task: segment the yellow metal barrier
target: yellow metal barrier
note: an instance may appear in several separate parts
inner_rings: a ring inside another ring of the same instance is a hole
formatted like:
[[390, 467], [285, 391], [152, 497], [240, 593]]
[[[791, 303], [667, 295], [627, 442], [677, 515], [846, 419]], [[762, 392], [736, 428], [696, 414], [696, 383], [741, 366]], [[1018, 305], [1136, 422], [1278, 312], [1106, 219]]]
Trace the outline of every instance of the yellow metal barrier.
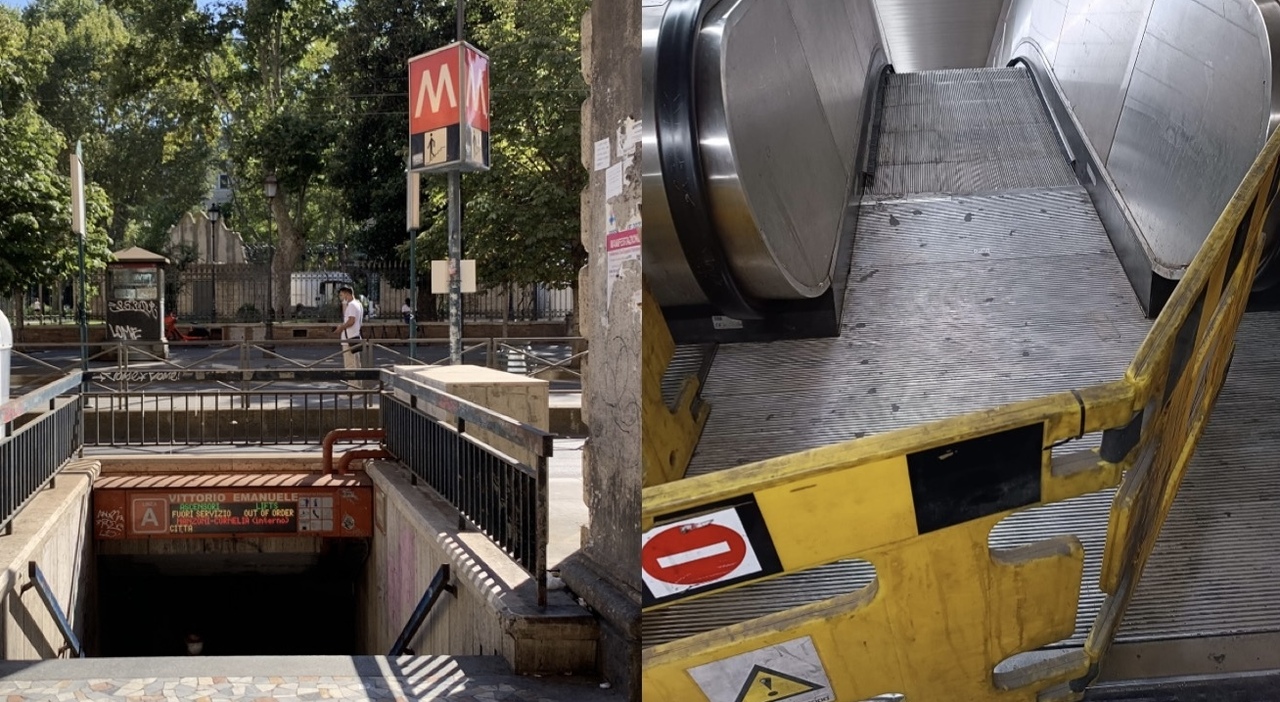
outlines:
[[[863, 700], [884, 693], [903, 693], [911, 700], [1040, 700], [1078, 698], [1113, 638], [1223, 382], [1237, 329], [1256, 269], [1280, 144], [1280, 131], [1269, 140], [1156, 322], [1123, 380], [759, 462], [712, 474], [644, 488], [642, 559], [646, 610], [847, 558], [864, 558], [877, 568], [874, 583], [856, 592], [644, 650], [643, 699], [722, 702]], [[1111, 515], [1102, 584], [1108, 595], [1083, 652], [1007, 674], [993, 672], [1004, 659], [1066, 638], [1073, 632], [1084, 552], [1074, 537], [1058, 537], [1017, 549], [992, 552], [986, 541], [993, 525], [1015, 511], [1091, 492], [1121, 483]], [[1106, 431], [1103, 456], [1089, 450], [1052, 458], [1052, 446], [1097, 431]]]
[[643, 485], [647, 487], [683, 478], [710, 411], [706, 404], [694, 405], [699, 392], [698, 379], [691, 377], [685, 379], [673, 409], [667, 406], [662, 395], [662, 381], [674, 353], [675, 345], [662, 315], [661, 309], [646, 287], [642, 292], [642, 418], [644, 433], [642, 453]]
[[1125, 609], [1132, 597], [1223, 384], [1234, 348], [1234, 337], [1247, 304], [1263, 246], [1262, 228], [1275, 195], [1277, 162], [1280, 158], [1280, 133], [1274, 132], [1224, 211], [1136, 355], [1125, 378], [1134, 388], [1148, 418], [1135, 452], [1143, 458], [1125, 475], [1112, 506], [1100, 585], [1107, 595], [1084, 649], [1093, 665], [1089, 676], [1074, 686], [1078, 691], [1096, 675], [1097, 665], [1116, 636]]

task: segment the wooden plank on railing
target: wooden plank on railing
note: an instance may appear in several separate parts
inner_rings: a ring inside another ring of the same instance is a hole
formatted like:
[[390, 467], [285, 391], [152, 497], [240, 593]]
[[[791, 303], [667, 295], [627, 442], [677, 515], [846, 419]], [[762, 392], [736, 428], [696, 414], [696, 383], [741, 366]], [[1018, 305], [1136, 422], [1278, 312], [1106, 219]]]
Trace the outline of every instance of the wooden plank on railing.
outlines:
[[469, 424], [492, 433], [542, 458], [552, 457], [554, 435], [537, 427], [514, 419], [451, 394], [444, 392], [412, 379], [389, 371], [385, 371], [384, 386], [402, 391], [463, 420]]
[[7, 423], [29, 413], [48, 409], [48, 402], [61, 395], [76, 389], [81, 384], [81, 372], [77, 371], [43, 386], [18, 398], [13, 399], [0, 405], [0, 423]]

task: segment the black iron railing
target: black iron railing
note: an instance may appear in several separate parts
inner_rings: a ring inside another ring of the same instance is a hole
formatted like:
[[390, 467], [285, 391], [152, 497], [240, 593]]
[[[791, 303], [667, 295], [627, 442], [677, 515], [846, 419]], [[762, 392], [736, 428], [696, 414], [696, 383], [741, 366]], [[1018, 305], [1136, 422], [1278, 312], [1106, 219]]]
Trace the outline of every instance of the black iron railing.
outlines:
[[[484, 534], [534, 577], [537, 585], [539, 606], [545, 606], [549, 490], [547, 461], [552, 455], [552, 434], [404, 377], [388, 374], [383, 383], [408, 395], [408, 403], [390, 394], [383, 395], [381, 406], [383, 425], [387, 432], [386, 447], [420, 479], [459, 511], [461, 521]], [[467, 432], [478, 429], [505, 441], [531, 458], [526, 464]]]
[[[281, 338], [266, 340], [259, 339], [170, 342], [166, 347], [156, 342], [107, 341], [91, 343], [87, 352], [89, 369], [100, 373], [95, 377], [104, 384], [125, 380], [136, 385], [154, 379], [169, 379], [172, 371], [200, 370], [205, 371], [226, 370], [249, 371], [297, 369], [334, 370], [343, 368], [343, 351], [335, 339], [305, 339]], [[466, 363], [549, 380], [580, 381], [582, 364], [587, 354], [586, 340], [580, 337], [481, 337], [463, 339], [463, 356]], [[50, 343], [18, 343], [12, 353], [14, 392], [39, 386], [81, 369], [80, 347], [79, 343]], [[440, 365], [450, 363], [449, 339], [368, 338], [356, 347], [362, 368], [383, 368], [395, 365]], [[277, 337], [286, 333], [277, 327]]]
[[26, 503], [52, 480], [59, 469], [78, 452], [81, 446], [81, 402], [79, 396], [63, 397], [66, 393], [78, 391], [81, 381], [80, 373], [74, 373], [0, 406], [0, 420], [3, 424], [3, 434], [0, 438], [0, 527], [9, 532], [13, 518]]
[[170, 369], [151, 371], [91, 371], [85, 374], [92, 390], [84, 394], [85, 444], [91, 446], [155, 446], [320, 444], [322, 437], [333, 429], [374, 424], [377, 420], [379, 371], [375, 369], [260, 369], [251, 371]]

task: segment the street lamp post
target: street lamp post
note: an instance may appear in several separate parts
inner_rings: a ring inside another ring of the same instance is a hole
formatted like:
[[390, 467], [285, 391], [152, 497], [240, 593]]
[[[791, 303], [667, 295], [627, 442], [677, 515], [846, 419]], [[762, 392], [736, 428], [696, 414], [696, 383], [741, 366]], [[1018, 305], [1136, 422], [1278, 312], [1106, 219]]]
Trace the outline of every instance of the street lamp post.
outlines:
[[274, 299], [274, 230], [273, 203], [278, 191], [278, 180], [272, 172], [264, 179], [264, 190], [268, 204], [269, 248], [269, 261], [267, 299], [268, 307], [266, 321], [267, 330], [266, 335], [268, 339], [273, 339]]
[[219, 204], [215, 202], [210, 205], [207, 213], [210, 223], [210, 251], [212, 302], [211, 313], [211, 323], [217, 323], [217, 297], [216, 266], [217, 226], [221, 213]]

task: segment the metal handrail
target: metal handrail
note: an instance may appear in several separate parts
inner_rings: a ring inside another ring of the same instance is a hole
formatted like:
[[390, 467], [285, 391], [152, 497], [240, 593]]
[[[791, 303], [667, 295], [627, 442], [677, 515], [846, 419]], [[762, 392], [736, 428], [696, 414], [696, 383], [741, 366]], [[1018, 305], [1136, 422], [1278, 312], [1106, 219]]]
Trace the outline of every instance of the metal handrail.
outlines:
[[78, 370], [19, 397], [0, 404], [0, 424], [6, 424], [26, 414], [37, 411], [42, 411], [43, 406], [48, 406], [54, 399], [75, 389], [81, 384], [82, 375]]
[[450, 568], [449, 564], [443, 564], [439, 568], [404, 627], [389, 651], [388, 656], [393, 657], [403, 655], [409, 652], [408, 645], [416, 635], [419, 629], [437, 600], [444, 591], [454, 595], [458, 594], [455, 586], [450, 583]]
[[[257, 340], [246, 339], [185, 342], [163, 342], [174, 348], [208, 348], [211, 352], [198, 358], [180, 360], [161, 357], [150, 350], [162, 341], [108, 341], [89, 344], [99, 349], [88, 357], [91, 363], [109, 359], [117, 371], [128, 372], [140, 365], [148, 369], [199, 370], [227, 358], [225, 365], [244, 370], [252, 369], [251, 361], [254, 354], [298, 368], [317, 368], [336, 361], [343, 352], [334, 339], [297, 339]], [[553, 361], [517, 348], [518, 343], [563, 344], [576, 349], [587, 341], [581, 337], [480, 337], [463, 339], [463, 353], [484, 352], [487, 366], [498, 368], [498, 351], [502, 349], [521, 353], [545, 367], [537, 369], [534, 376], [554, 368], [559, 368], [579, 377], [580, 373], [568, 367], [586, 355], [586, 351], [574, 351], [568, 360]], [[27, 342], [14, 345], [14, 359], [49, 372], [33, 382], [43, 382], [64, 377], [68, 373], [80, 370], [79, 356], [60, 366], [34, 355], [32, 349], [79, 351], [79, 342], [58, 342], [44, 343]], [[449, 339], [384, 339], [368, 338], [360, 341], [358, 347], [371, 356], [365, 362], [371, 361], [373, 353], [391, 354], [393, 363], [399, 360], [412, 364], [423, 362], [396, 348], [414, 343], [420, 346], [448, 346]], [[318, 359], [297, 360], [280, 352], [280, 348], [330, 348], [332, 352]], [[140, 364], [130, 358], [144, 353], [148, 358]], [[448, 356], [425, 365], [437, 365], [448, 362]]]
[[35, 587], [45, 605], [52, 615], [66, 643], [58, 652], [59, 656], [63, 651], [70, 649], [74, 657], [85, 658], [85, 652], [69, 621], [60, 606], [46, 579], [35, 561], [30, 561], [28, 571], [29, 581], [21, 587], [20, 592], [24, 592], [31, 588]]

